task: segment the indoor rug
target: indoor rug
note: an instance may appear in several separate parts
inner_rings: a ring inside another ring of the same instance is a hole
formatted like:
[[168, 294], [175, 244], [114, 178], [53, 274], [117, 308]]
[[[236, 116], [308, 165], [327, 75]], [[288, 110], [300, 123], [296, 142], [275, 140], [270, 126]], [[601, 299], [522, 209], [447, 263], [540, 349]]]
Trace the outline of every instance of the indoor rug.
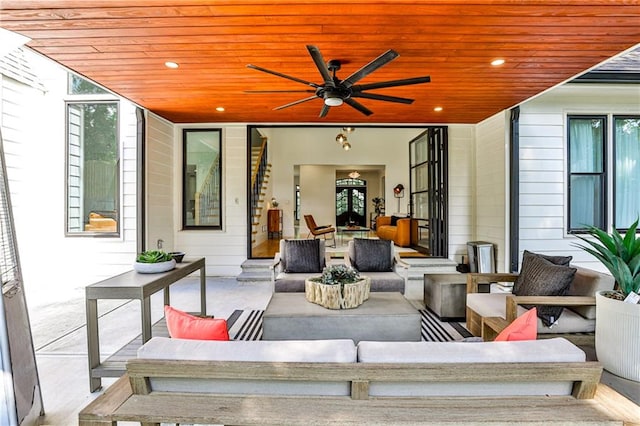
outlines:
[[[436, 314], [427, 309], [420, 309], [421, 319], [421, 333], [423, 341], [434, 341], [441, 342], [462, 340], [473, 335], [461, 324], [456, 322], [446, 322], [440, 321]], [[260, 340], [262, 336], [262, 323], [264, 310], [235, 310], [227, 320], [229, 331], [230, 340]]]

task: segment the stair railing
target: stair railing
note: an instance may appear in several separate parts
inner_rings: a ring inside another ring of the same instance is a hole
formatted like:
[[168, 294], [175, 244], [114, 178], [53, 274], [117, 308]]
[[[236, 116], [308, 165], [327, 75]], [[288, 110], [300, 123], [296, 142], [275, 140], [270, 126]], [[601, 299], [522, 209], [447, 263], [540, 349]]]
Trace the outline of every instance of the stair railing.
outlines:
[[221, 201], [219, 198], [220, 196], [220, 184], [219, 161], [219, 153], [212, 163], [200, 189], [195, 195], [195, 225], [201, 225], [203, 219], [219, 213], [217, 206]]
[[260, 200], [261, 190], [267, 170], [268, 165], [267, 158], [267, 138], [263, 138], [259, 154], [254, 165], [251, 179], [252, 191], [252, 214], [255, 216], [259, 200]]

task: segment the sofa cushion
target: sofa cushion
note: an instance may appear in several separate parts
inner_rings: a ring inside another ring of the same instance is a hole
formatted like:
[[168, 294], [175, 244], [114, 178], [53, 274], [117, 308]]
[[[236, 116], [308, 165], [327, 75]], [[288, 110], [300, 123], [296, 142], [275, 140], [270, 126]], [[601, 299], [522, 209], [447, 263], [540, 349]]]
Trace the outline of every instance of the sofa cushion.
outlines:
[[166, 323], [169, 334], [172, 338], [187, 339], [210, 340], [229, 340], [229, 336], [227, 328], [227, 323], [225, 319], [209, 318], [203, 318], [197, 317], [165, 304], [164, 310]]
[[[577, 269], [567, 266], [554, 264], [549, 258], [553, 260], [558, 260], [548, 256], [544, 256], [525, 251], [521, 271], [514, 286], [513, 294], [520, 296], [561, 296], [566, 295]], [[546, 326], [550, 326], [555, 323], [560, 316], [563, 310], [563, 306], [537, 306], [538, 316]]]
[[[358, 345], [358, 362], [367, 363], [499, 363], [556, 362], [583, 362], [587, 359], [584, 352], [563, 337], [538, 340], [499, 342], [479, 342], [472, 344], [460, 342], [381, 342], [361, 341]], [[466, 382], [455, 383], [439, 382], [434, 383], [412, 382], [399, 380], [398, 382], [371, 382], [369, 391], [371, 396], [466, 396], [535, 395], [571, 395], [573, 382], [516, 382], [512, 383]]]
[[390, 241], [383, 240], [355, 238], [352, 245], [349, 246], [349, 253], [353, 267], [361, 272], [387, 272], [393, 270], [394, 252]]
[[524, 314], [516, 319], [497, 335], [494, 341], [507, 341], [530, 340], [535, 340], [537, 336], [537, 314], [535, 306]]
[[292, 240], [284, 240], [284, 263], [283, 268], [286, 273], [298, 273], [321, 272], [324, 265], [321, 261], [322, 257], [320, 251], [320, 240], [316, 239], [296, 239]]
[[[353, 363], [358, 359], [355, 345], [352, 340], [256, 341], [209, 341], [174, 339], [154, 337], [138, 349], [138, 358], [147, 359], [212, 361], [253, 361], [276, 362], [324, 362]], [[291, 381], [275, 380], [271, 381], [253, 380], [249, 373], [246, 378], [229, 379], [161, 378], [151, 378], [151, 387], [154, 391], [201, 392], [219, 394], [339, 395], [348, 397], [350, 390], [349, 380], [329, 382], [315, 381]]]
[[[584, 268], [578, 267], [576, 274], [567, 294], [574, 296], [587, 296], [594, 297], [596, 292], [606, 290], [613, 290], [615, 281], [611, 275]], [[569, 308], [588, 319], [596, 319], [596, 310], [595, 306], [577, 306]]]
[[[587, 333], [595, 331], [595, 320], [586, 318], [569, 309], [565, 309], [562, 313], [558, 321], [550, 328], [544, 325], [540, 319], [538, 319], [538, 333], [543, 334], [566, 333]], [[467, 296], [466, 306], [481, 316], [486, 317], [498, 317], [505, 318], [506, 302], [507, 293], [469, 293]], [[517, 315], [521, 316], [528, 310], [523, 307], [518, 305]]]

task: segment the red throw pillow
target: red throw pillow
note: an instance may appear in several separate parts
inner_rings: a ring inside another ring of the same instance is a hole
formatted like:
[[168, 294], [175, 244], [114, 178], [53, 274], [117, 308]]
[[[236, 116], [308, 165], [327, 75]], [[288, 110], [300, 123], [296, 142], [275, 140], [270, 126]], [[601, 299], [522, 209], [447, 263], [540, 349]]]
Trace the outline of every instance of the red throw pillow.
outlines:
[[501, 332], [499, 334], [494, 341], [506, 341], [529, 340], [536, 340], [537, 334], [537, 309], [534, 307], [515, 320]]
[[227, 328], [227, 323], [225, 319], [205, 318], [200, 318], [174, 308], [166, 304], [164, 308], [166, 322], [169, 335], [173, 338], [204, 340], [229, 340], [229, 336]]

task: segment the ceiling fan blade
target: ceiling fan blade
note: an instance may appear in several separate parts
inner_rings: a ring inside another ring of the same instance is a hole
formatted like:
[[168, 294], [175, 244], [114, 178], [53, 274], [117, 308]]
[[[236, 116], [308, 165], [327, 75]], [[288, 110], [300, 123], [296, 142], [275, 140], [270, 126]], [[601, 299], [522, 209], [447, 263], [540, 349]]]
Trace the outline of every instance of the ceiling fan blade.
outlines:
[[300, 83], [316, 88], [321, 87], [314, 83], [294, 77], [290, 76], [274, 71], [254, 65], [248, 63], [247, 67], [253, 69], [280, 77], [294, 81]]
[[353, 88], [354, 91], [359, 91], [376, 89], [383, 88], [393, 87], [426, 83], [430, 82], [430, 76], [423, 76], [425, 77], [420, 77], [389, 81], [374, 83], [367, 84], [355, 86]]
[[323, 103], [323, 106], [319, 115], [319, 118], [324, 118], [327, 114], [330, 108], [329, 106]]
[[375, 59], [352, 74], [348, 77], [342, 82], [346, 87], [350, 87], [363, 78], [379, 68], [385, 65], [400, 55], [396, 51], [392, 50], [392, 48]]
[[374, 113], [373, 112], [367, 108], [365, 106], [350, 98], [348, 98], [343, 101], [347, 104], [359, 111], [363, 114], [367, 116], [368, 116]]
[[335, 88], [335, 83], [330, 73], [326, 63], [319, 49], [315, 46], [311, 45], [306, 45], [307, 48], [313, 60], [323, 79], [326, 86], [330, 87]]
[[274, 110], [279, 110], [296, 105], [302, 103], [313, 100], [318, 98], [317, 96], [314, 96], [310, 97], [302, 99], [283, 105], [282, 105], [278, 107], [272, 109]]
[[407, 104], [412, 104], [414, 100], [413, 99], [384, 95], [370, 93], [360, 92], [355, 92], [350, 96], [370, 99], [384, 101]]
[[252, 94], [256, 94], [277, 93], [315, 93], [315, 90], [314, 90], [308, 89], [310, 90], [247, 90], [243, 91], [243, 93]]

